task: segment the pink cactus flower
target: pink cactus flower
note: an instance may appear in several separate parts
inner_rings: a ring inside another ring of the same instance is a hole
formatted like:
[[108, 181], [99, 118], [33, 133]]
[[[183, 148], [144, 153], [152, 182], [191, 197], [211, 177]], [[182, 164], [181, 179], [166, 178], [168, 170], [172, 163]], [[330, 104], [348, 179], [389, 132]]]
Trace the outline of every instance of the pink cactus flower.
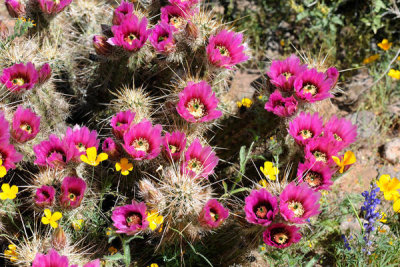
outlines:
[[179, 131], [175, 131], [171, 133], [166, 133], [163, 139], [163, 144], [165, 152], [168, 158], [172, 158], [174, 160], [179, 160], [186, 146], [186, 142], [187, 142], [185, 133]]
[[28, 141], [34, 139], [39, 132], [40, 128], [40, 117], [36, 114], [29, 108], [25, 109], [21, 106], [19, 106], [15, 112], [13, 117], [12, 128], [11, 132], [13, 139], [20, 143], [23, 143]]
[[243, 38], [243, 34], [232, 31], [222, 30], [218, 34], [214, 35], [209, 38], [209, 43], [206, 48], [206, 50], [209, 62], [213, 65], [222, 68], [232, 69], [232, 67], [240, 63], [248, 60], [249, 58], [245, 53], [246, 48], [242, 44]]
[[185, 154], [185, 160], [181, 166], [181, 172], [190, 176], [194, 178], [208, 178], [208, 176], [214, 173], [214, 169], [217, 165], [219, 160], [214, 151], [213, 152], [211, 147], [207, 146], [203, 147], [198, 139], [195, 139], [188, 148]]
[[5, 0], [5, 4], [10, 17], [14, 18], [25, 17], [25, 5], [23, 4], [18, 0]]
[[199, 216], [199, 221], [202, 226], [206, 228], [213, 229], [217, 228], [228, 218], [229, 214], [229, 210], [225, 208], [215, 199], [210, 199], [203, 208]]
[[277, 198], [270, 193], [264, 188], [259, 189], [261, 190], [253, 190], [250, 195], [245, 198], [245, 204], [244, 208], [246, 216], [246, 219], [249, 223], [262, 225], [267, 226], [271, 223], [278, 212], [278, 202]]
[[6, 168], [7, 172], [10, 169], [15, 169], [16, 165], [15, 164], [22, 160], [23, 156], [15, 150], [15, 147], [11, 144], [8, 143], [8, 140], [2, 140], [4, 141], [0, 141], [0, 159], [1, 159], [3, 163], [2, 165]]
[[190, 82], [188, 84], [180, 94], [179, 92], [179, 101], [176, 108], [180, 116], [189, 122], [195, 123], [200, 122], [206, 122], [214, 120], [222, 116], [222, 112], [216, 109], [218, 105], [219, 101], [215, 94], [212, 90], [210, 85], [204, 81], [198, 83]]
[[325, 73], [325, 78], [326, 80], [330, 80], [331, 84], [331, 89], [334, 88], [338, 81], [339, 75], [339, 71], [334, 67], [329, 67]]
[[41, 143], [33, 147], [36, 157], [35, 164], [39, 166], [47, 166], [53, 168], [64, 168], [67, 163], [73, 158], [75, 157], [75, 153], [76, 151], [72, 144], [67, 144], [59, 139], [56, 135], [53, 134], [49, 136], [49, 140], [42, 141]]
[[294, 87], [296, 91], [296, 95], [301, 99], [311, 103], [318, 101], [324, 100], [324, 99], [332, 97], [330, 90], [332, 85], [332, 81], [330, 79], [326, 80], [325, 78], [325, 74], [320, 72], [313, 68], [305, 71], [300, 74], [296, 78], [294, 82]]
[[40, 8], [44, 14], [51, 15], [53, 16], [61, 12], [68, 6], [71, 4], [72, 0], [60, 0], [56, 1], [50, 0], [38, 0]]
[[307, 161], [304, 163], [300, 163], [298, 167], [297, 173], [298, 183], [305, 183], [311, 188], [315, 191], [324, 190], [330, 190], [330, 187], [333, 183], [332, 178], [333, 172], [330, 167], [320, 162], [313, 162]]
[[302, 65], [300, 59], [294, 55], [291, 56], [282, 61], [276, 60], [272, 62], [269, 72], [267, 72], [271, 83], [279, 88], [280, 90], [289, 92], [294, 90], [293, 84], [297, 76], [298, 76], [307, 69], [307, 65]]
[[100, 55], [107, 56], [111, 54], [112, 52], [112, 47], [113, 47], [110, 43], [106, 42], [108, 41], [108, 38], [104, 36], [100, 35], [94, 35], [93, 38], [93, 47], [94, 47], [97, 54]]
[[280, 117], [289, 117], [293, 115], [297, 110], [298, 101], [292, 96], [286, 98], [282, 97], [282, 96], [279, 90], [275, 90], [270, 96], [268, 102], [266, 103], [264, 108], [268, 111]]
[[123, 138], [125, 143], [122, 145], [126, 152], [135, 160], [153, 159], [158, 156], [161, 150], [161, 145], [162, 139], [161, 135], [162, 125], [157, 125], [153, 126], [151, 122], [145, 119], [139, 123], [134, 125], [125, 133]]
[[32, 263], [32, 267], [69, 267], [69, 261], [67, 257], [65, 256], [60, 256], [56, 250], [52, 249], [47, 253], [49, 254], [45, 255], [40, 253], [37, 253]]
[[289, 123], [289, 133], [295, 140], [299, 145], [304, 145], [308, 142], [313, 138], [320, 136], [323, 130], [323, 121], [321, 117], [320, 117], [318, 113], [310, 114], [312, 113], [306, 113], [302, 112], [302, 113]]
[[122, 139], [126, 131], [131, 127], [134, 122], [134, 120], [136, 113], [129, 110], [125, 111], [122, 111], [113, 116], [111, 120], [111, 125], [114, 136], [118, 138], [118, 139]]
[[36, 190], [35, 199], [35, 204], [40, 207], [47, 207], [52, 205], [53, 204], [56, 191], [55, 191], [54, 187], [44, 185], [42, 186]]
[[76, 177], [65, 177], [62, 182], [61, 189], [62, 192], [60, 198], [60, 202], [63, 207], [74, 208], [75, 208], [79, 207], [84, 197], [84, 196], [86, 189], [86, 183], [83, 179]]
[[311, 217], [319, 214], [321, 211], [319, 210], [320, 206], [319, 204], [320, 194], [316, 192], [305, 184], [297, 185], [297, 186], [292, 182], [285, 187], [280, 196], [280, 213], [283, 218], [287, 221], [292, 223], [301, 224], [306, 223], [306, 220]]
[[332, 158], [332, 156], [336, 155], [340, 148], [335, 145], [331, 138], [327, 137], [317, 137], [319, 138], [314, 138], [309, 141], [306, 145], [304, 150], [305, 152], [305, 158], [313, 163], [316, 161], [321, 162], [330, 166], [334, 166], [335, 164]]
[[114, 140], [112, 138], [109, 138], [105, 139], [102, 145], [102, 151], [106, 153], [111, 158], [117, 158], [120, 154], [119, 148], [118, 147]]
[[161, 9], [161, 22], [171, 25], [171, 26], [174, 32], [175, 31], [181, 30], [186, 26], [188, 18], [190, 17], [190, 12], [187, 10], [179, 6], [171, 5], [173, 6], [166, 6], [162, 8]]
[[184, 10], [189, 10], [196, 5], [199, 1], [200, 0], [169, 0], [169, 2], [171, 5], [175, 5], [175, 6], [179, 7]]
[[156, 25], [153, 29], [149, 38], [150, 41], [153, 46], [157, 52], [164, 53], [169, 53], [175, 50], [175, 41], [173, 35], [172, 26], [164, 22], [160, 22], [160, 23]]
[[295, 226], [288, 225], [281, 223], [276, 223], [269, 226], [263, 234], [263, 240], [267, 245], [279, 248], [285, 248], [291, 246], [291, 245], [299, 242], [302, 236], [299, 232], [300, 228]]
[[113, 226], [117, 229], [116, 233], [124, 233], [128, 235], [133, 235], [138, 232], [145, 229], [150, 225], [147, 219], [146, 210], [146, 203], [140, 203], [132, 202], [132, 204], [118, 207], [112, 212], [111, 218], [113, 222]]
[[9, 142], [10, 135], [9, 128], [9, 124], [5, 117], [3, 112], [1, 110], [0, 112], [0, 142], [4, 141]]
[[114, 37], [109, 39], [108, 42], [113, 45], [119, 46], [130, 52], [134, 52], [138, 51], [142, 47], [143, 47], [151, 31], [152, 30], [147, 30], [147, 20], [144, 16], [140, 21], [137, 16], [133, 15], [133, 16], [126, 19], [122, 21], [120, 25], [115, 25], [111, 27]]
[[80, 162], [80, 155], [86, 154], [86, 150], [91, 147], [95, 147], [97, 151], [99, 144], [99, 139], [97, 139], [97, 133], [95, 130], [91, 131], [86, 127], [81, 127], [77, 125], [73, 129], [67, 128], [66, 134], [63, 140], [67, 145], [69, 147], [74, 147], [75, 151], [74, 153], [75, 157], [73, 159]]
[[330, 120], [326, 124], [324, 130], [324, 134], [329, 137], [332, 141], [338, 148], [339, 151], [345, 148], [356, 141], [357, 137], [357, 126], [352, 124], [351, 121], [343, 118], [340, 119], [333, 115]]
[[113, 17], [112, 21], [113, 25], [120, 25], [124, 20], [132, 18], [132, 17], [134, 14], [134, 4], [128, 1], [125, 1], [123, 0], [119, 6], [114, 10]]
[[3, 70], [3, 74], [0, 78], [0, 80], [10, 91], [15, 92], [19, 92], [23, 90], [29, 90], [33, 88], [38, 81], [38, 73], [34, 65], [29, 61], [25, 66], [23, 63], [15, 64], [12, 66]]
[[43, 83], [50, 79], [51, 75], [51, 68], [49, 64], [47, 63], [46, 63], [39, 69], [38, 74], [38, 83], [42, 84]]

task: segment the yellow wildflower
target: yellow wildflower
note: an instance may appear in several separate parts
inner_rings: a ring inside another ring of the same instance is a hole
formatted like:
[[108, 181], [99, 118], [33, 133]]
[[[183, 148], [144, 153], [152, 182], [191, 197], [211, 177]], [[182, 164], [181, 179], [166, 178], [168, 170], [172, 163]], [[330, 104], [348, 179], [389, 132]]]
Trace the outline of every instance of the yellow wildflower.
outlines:
[[313, 247], [312, 243], [309, 239], [307, 242], [308, 242], [308, 245], [311, 249]]
[[154, 231], [157, 227], [163, 223], [164, 219], [162, 215], [158, 215], [158, 212], [153, 210], [154, 211], [150, 211], [150, 213], [147, 213], [147, 220], [149, 221], [149, 225], [150, 229]]
[[263, 174], [268, 178], [273, 181], [276, 180], [276, 175], [280, 174], [279, 173], [279, 169], [276, 167], [274, 167], [273, 163], [268, 161], [265, 161], [264, 163], [264, 167], [260, 166], [260, 169]]
[[253, 103], [251, 99], [247, 98], [243, 98], [242, 100], [237, 102], [237, 105], [239, 108], [243, 106], [247, 108], [250, 108], [251, 107]]
[[62, 213], [60, 212], [54, 212], [54, 214], [52, 214], [52, 213], [49, 209], [45, 209], [44, 211], [44, 215], [41, 220], [42, 223], [46, 225], [49, 224], [50, 224], [51, 227], [55, 229], [59, 226], [58, 225], [57, 221], [61, 219], [62, 217]]
[[388, 39], [383, 39], [381, 43], [378, 43], [378, 45], [381, 49], [385, 51], [389, 50], [392, 45], [392, 42], [389, 42]]
[[366, 57], [363, 61], [363, 64], [367, 64], [371, 63], [375, 61], [379, 58], [379, 54], [376, 54], [371, 56], [367, 58]]
[[285, 42], [282, 38], [280, 41], [280, 44], [282, 47], [285, 46]]
[[146, 267], [158, 267], [160, 266], [156, 263], [153, 263], [148, 266]]
[[109, 227], [108, 226], [106, 233], [107, 236], [110, 236], [112, 233], [112, 229]]
[[396, 59], [400, 61], [400, 56]]
[[393, 77], [391, 78], [395, 79], [399, 80], [400, 78], [400, 70], [390, 69], [389, 73], [388, 71], [388, 76]]
[[382, 211], [380, 214], [381, 214], [380, 222], [385, 223], [387, 222], [387, 218], [386, 220], [387, 214], [386, 213]]
[[7, 174], [7, 170], [6, 169], [3, 165], [3, 162], [0, 158], [0, 178], [2, 178]]
[[86, 150], [86, 155], [81, 155], [80, 157], [81, 161], [82, 161], [92, 166], [98, 166], [100, 162], [104, 161], [108, 159], [108, 155], [105, 153], [100, 153], [98, 156], [96, 147], [91, 147]]
[[108, 248], [109, 253], [112, 255], [116, 254], [118, 251], [115, 247], [112, 246]]
[[259, 183], [262, 187], [267, 188], [269, 184], [268, 183], [265, 179], [263, 179], [259, 181]]
[[266, 250], [266, 246], [264, 245], [261, 246], [261, 251], [265, 251]]
[[4, 256], [12, 262], [16, 262], [18, 260], [17, 255], [18, 257], [18, 253], [16, 251], [16, 245], [12, 244], [9, 244], [8, 247], [8, 249], [4, 251]]
[[1, 188], [3, 192], [0, 193], [0, 198], [1, 200], [10, 199], [12, 200], [16, 198], [16, 194], [18, 193], [18, 187], [14, 185], [10, 187], [10, 185], [6, 183], [4, 184], [2, 184]]
[[75, 231], [78, 231], [82, 229], [83, 224], [84, 220], [82, 219], [79, 219], [72, 221], [72, 223], [71, 223], [73, 228], [74, 228]]
[[332, 158], [336, 164], [337, 164], [340, 169], [339, 170], [340, 173], [343, 173], [346, 166], [354, 164], [356, 162], [356, 158], [353, 152], [351, 151], [346, 151], [344, 155], [342, 161], [339, 157], [333, 156], [332, 157]]
[[127, 158], [122, 158], [120, 161], [115, 164], [116, 171], [121, 171], [121, 174], [126, 176], [127, 174], [128, 176], [129, 172], [133, 170], [133, 164], [129, 162]]
[[400, 181], [396, 178], [391, 179], [390, 175], [384, 174], [379, 179], [376, 183], [377, 185], [384, 194], [384, 198], [389, 201], [394, 200], [400, 197], [400, 193], [396, 190], [400, 189]]

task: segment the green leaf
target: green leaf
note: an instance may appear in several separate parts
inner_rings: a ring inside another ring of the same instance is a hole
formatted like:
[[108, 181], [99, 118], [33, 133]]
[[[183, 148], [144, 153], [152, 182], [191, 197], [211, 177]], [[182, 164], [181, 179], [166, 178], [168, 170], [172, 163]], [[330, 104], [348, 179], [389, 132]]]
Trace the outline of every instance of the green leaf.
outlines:
[[222, 181], [223, 186], [225, 194], [228, 192], [227, 183], [224, 181]]
[[245, 187], [243, 188], [239, 188], [234, 190], [229, 193], [232, 195], [233, 195], [240, 192], [247, 191], [251, 191], [249, 188]]
[[116, 261], [124, 259], [124, 256], [120, 253], [116, 253], [116, 254], [108, 256], [103, 257], [108, 260]]

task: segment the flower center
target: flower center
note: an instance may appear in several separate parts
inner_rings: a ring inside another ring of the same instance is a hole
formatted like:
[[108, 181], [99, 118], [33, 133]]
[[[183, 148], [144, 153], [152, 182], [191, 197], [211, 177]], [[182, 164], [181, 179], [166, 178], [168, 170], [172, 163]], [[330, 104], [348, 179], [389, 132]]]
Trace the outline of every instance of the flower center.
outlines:
[[132, 214], [126, 218], [126, 222], [129, 227], [136, 225], [141, 225], [141, 223], [142, 219], [140, 214], [134, 213]]
[[210, 212], [210, 216], [214, 222], [218, 220], [219, 216], [217, 212], [214, 211], [216, 210], [211, 209]]
[[68, 195], [68, 197], [70, 200], [71, 201], [76, 201], [77, 196], [73, 193], [70, 192]]
[[168, 146], [171, 153], [173, 154], [179, 152], [177, 147], [173, 145], [170, 145]]
[[117, 127], [122, 126], [128, 124], [124, 122], [117, 122], [116, 125]]
[[216, 48], [218, 49], [221, 55], [222, 56], [229, 57], [230, 55], [229, 51], [227, 49], [225, 46], [217, 46]]
[[146, 139], [142, 138], [141, 138], [134, 140], [132, 144], [130, 145], [132, 146], [138, 151], [142, 151], [146, 152], [148, 151], [150, 146], [149, 147], [149, 143]]
[[76, 146], [76, 147], [79, 151], [80, 152], [85, 152], [86, 151], [86, 147], [81, 143], [78, 143]]
[[139, 39], [132, 33], [130, 34], [126, 37], [125, 36], [125, 41], [131, 45], [132, 45], [133, 41], [137, 39]]
[[313, 151], [313, 154], [315, 158], [316, 161], [320, 161], [326, 163], [327, 161], [327, 155], [324, 153], [319, 151], [315, 151], [314, 153]]
[[339, 141], [343, 141], [343, 140], [340, 136], [335, 133], [333, 135], [335, 139], [335, 140]]
[[54, 3], [58, 5], [59, 3], [60, 5], [60, 0], [53, 0]]
[[257, 217], [257, 218], [262, 219], [267, 219], [268, 217], [268, 212], [273, 209], [272, 208], [271, 205], [270, 205], [266, 203], [262, 203], [255, 206], [254, 211]]
[[302, 130], [301, 129], [300, 134], [304, 140], [307, 139], [308, 139], [313, 137], [313, 133], [309, 130], [305, 129], [306, 130]]
[[15, 78], [12, 80], [12, 84], [14, 85], [21, 86], [25, 84], [25, 82], [23, 78]]
[[188, 161], [188, 163], [187, 168], [196, 173], [197, 174], [201, 173], [203, 167], [201, 161], [199, 161], [199, 160], [195, 158]]
[[315, 85], [311, 84], [306, 84], [303, 88], [303, 90], [304, 92], [312, 94], [312, 96], [316, 95], [318, 91], [318, 89]]
[[300, 202], [294, 201], [292, 201], [288, 203], [288, 208], [293, 211], [295, 217], [301, 217], [304, 213], [305, 212], [303, 206]]
[[181, 17], [171, 17], [170, 19], [170, 23], [176, 27], [176, 28], [180, 28], [183, 24], [184, 23], [184, 19]]
[[50, 194], [46, 191], [42, 191], [42, 193], [41, 193], [46, 199], [50, 198]]
[[309, 170], [307, 174], [304, 179], [304, 180], [310, 187], [314, 188], [320, 186], [322, 183], [322, 179], [321, 174], [314, 172], [310, 171]]
[[206, 111], [204, 104], [202, 103], [200, 99], [196, 98], [192, 98], [187, 104], [187, 109], [192, 116], [197, 119], [202, 117], [205, 115]]
[[278, 244], [285, 244], [288, 240], [289, 238], [287, 234], [283, 232], [279, 232], [281, 233], [277, 233], [273, 235], [273, 241]]
[[287, 81], [292, 75], [293, 74], [289, 72], [285, 72], [281, 74], [286, 78]]
[[32, 133], [32, 128], [29, 124], [25, 123], [20, 125], [20, 130], [21, 128], [24, 132], [25, 131], [30, 134]]
[[158, 42], [161, 42], [166, 40], [167, 38], [168, 40], [168, 35], [163, 35], [158, 37]]

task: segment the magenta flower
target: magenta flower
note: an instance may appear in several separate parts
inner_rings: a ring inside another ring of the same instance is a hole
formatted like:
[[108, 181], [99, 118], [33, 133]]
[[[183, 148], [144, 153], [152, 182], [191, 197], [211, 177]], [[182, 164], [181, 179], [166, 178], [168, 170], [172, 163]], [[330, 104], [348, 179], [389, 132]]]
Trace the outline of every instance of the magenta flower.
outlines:
[[40, 117], [36, 114], [29, 108], [25, 109], [19, 105], [13, 116], [12, 129], [11, 133], [13, 137], [17, 142], [22, 143], [26, 142], [30, 140], [34, 139], [39, 132], [40, 128]]
[[179, 93], [179, 101], [176, 108], [179, 115], [187, 121], [192, 123], [201, 122], [207, 122], [218, 118], [222, 116], [222, 112], [216, 109], [218, 105], [219, 101], [215, 94], [212, 90], [210, 85], [204, 81], [198, 82], [200, 83], [189, 82], [182, 92]]
[[279, 248], [285, 248], [290, 246], [295, 243], [299, 242], [302, 236], [299, 232], [300, 228], [296, 227], [297, 226], [292, 226], [281, 223], [276, 223], [271, 225], [270, 225], [263, 234], [263, 240], [267, 245]]
[[122, 21], [120, 25], [115, 25], [111, 27], [114, 37], [107, 41], [113, 45], [119, 46], [123, 48], [128, 51], [133, 52], [138, 51], [142, 47], [143, 47], [151, 31], [147, 29], [147, 20], [144, 16], [139, 22], [138, 16], [132, 15], [132, 16]]
[[331, 138], [325, 137], [320, 137], [311, 139], [310, 140], [306, 145], [305, 148], [305, 158], [313, 163], [313, 162], [318, 161], [316, 162], [321, 162], [328, 165], [335, 165], [332, 159], [332, 156], [336, 155], [340, 148], [335, 145]]
[[296, 99], [293, 96], [285, 98], [283, 97], [282, 96], [279, 90], [275, 90], [270, 96], [268, 102], [266, 103], [264, 108], [268, 111], [271, 112], [280, 117], [287, 117], [291, 116], [297, 111], [297, 107], [298, 103]]
[[162, 8], [161, 9], [161, 22], [171, 25], [173, 30], [175, 31], [183, 29], [183, 27], [185, 27], [190, 14], [186, 9], [182, 9], [182, 7], [173, 5], [174, 6], [166, 6]]
[[357, 126], [352, 124], [350, 120], [342, 119], [337, 118], [336, 116], [332, 116], [330, 120], [326, 124], [324, 130], [324, 134], [326, 134], [338, 148], [339, 151], [343, 149], [356, 141], [357, 135]]
[[280, 196], [280, 213], [283, 218], [287, 221], [294, 223], [301, 224], [306, 223], [307, 219], [320, 213], [320, 206], [319, 204], [320, 194], [314, 191], [305, 184], [302, 184], [297, 186], [292, 182], [285, 187]]
[[146, 229], [150, 225], [147, 219], [146, 210], [146, 206], [144, 202], [140, 203], [132, 202], [132, 204], [119, 207], [116, 208], [112, 213], [111, 219], [113, 220], [113, 226], [117, 229], [116, 233], [124, 233], [128, 235], [132, 235], [138, 232], [138, 231]]
[[18, 0], [5, 0], [5, 4], [10, 17], [14, 18], [25, 17], [25, 5], [23, 4]]
[[316, 191], [323, 190], [330, 190], [330, 186], [333, 184], [332, 177], [333, 172], [330, 167], [320, 162], [313, 162], [307, 161], [304, 163], [300, 163], [298, 167], [297, 174], [298, 182], [300, 183], [304, 182], [311, 188]]
[[[84, 266], [83, 264], [83, 267], [101, 267], [101, 264], [99, 259], [97, 259], [92, 261], [88, 263], [87, 262]], [[70, 266], [73, 267], [79, 267], [76, 265], [74, 266]]]
[[15, 92], [19, 92], [23, 90], [29, 90], [33, 88], [38, 81], [38, 73], [34, 65], [29, 61], [25, 66], [23, 63], [15, 64], [12, 66], [3, 70], [3, 74], [0, 78], [0, 81], [11, 91]]
[[113, 47], [110, 43], [106, 42], [108, 41], [108, 38], [104, 36], [100, 35], [94, 35], [93, 38], [93, 47], [94, 47], [97, 54], [100, 55], [106, 56], [111, 54], [112, 52], [112, 47]]
[[186, 142], [187, 142], [185, 133], [179, 131], [175, 131], [171, 133], [166, 133], [163, 139], [163, 144], [165, 152], [168, 158], [172, 158], [174, 160], [179, 160], [183, 151], [184, 151], [186, 146]]
[[113, 25], [120, 25], [124, 20], [132, 18], [132, 17], [134, 14], [134, 6], [132, 2], [126, 1], [123, 0], [119, 6], [114, 10], [113, 17], [112, 21]]
[[187, 174], [192, 177], [197, 178], [208, 178], [208, 176], [214, 173], [214, 169], [217, 165], [219, 160], [214, 151], [213, 152], [211, 147], [207, 146], [203, 147], [197, 137], [190, 145], [185, 153], [185, 160], [181, 166], [181, 172]]
[[55, 15], [63, 11], [72, 1], [73, 0], [60, 0], [56, 1], [50, 0], [38, 0], [40, 8], [44, 14], [51, 15]]
[[114, 140], [111, 138], [106, 138], [103, 142], [102, 147], [102, 151], [109, 155], [110, 158], [117, 158], [120, 154], [118, 147]]
[[54, 168], [63, 168], [71, 159], [75, 157], [75, 148], [71, 144], [67, 144], [59, 139], [56, 135], [53, 134], [49, 136], [49, 140], [42, 141], [41, 143], [33, 147], [33, 151], [35, 152], [36, 158], [34, 163], [40, 166], [48, 166]]
[[38, 74], [38, 83], [43, 83], [50, 79], [51, 75], [51, 68], [49, 64], [47, 63], [46, 63], [39, 69]]
[[3, 162], [3, 166], [5, 167], [7, 171], [10, 169], [15, 169], [16, 167], [15, 163], [17, 163], [22, 160], [23, 156], [20, 153], [16, 152], [15, 147], [11, 144], [8, 143], [8, 140], [2, 140], [4, 141], [0, 141], [0, 158]]
[[212, 229], [218, 228], [225, 220], [229, 215], [229, 210], [225, 208], [215, 199], [210, 199], [203, 208], [201, 212], [200, 211], [199, 220], [200, 224], [204, 227]]
[[331, 89], [334, 88], [337, 82], [339, 77], [339, 73], [337, 69], [334, 67], [329, 67], [325, 73], [325, 79], [330, 81], [331, 83]]
[[153, 127], [151, 122], [145, 119], [139, 123], [134, 125], [125, 133], [123, 137], [124, 143], [122, 145], [126, 152], [135, 160], [153, 159], [158, 156], [162, 148], [160, 147], [162, 140], [161, 134], [162, 126], [158, 124]]
[[304, 145], [313, 138], [320, 136], [323, 130], [323, 121], [321, 117], [320, 117], [318, 113], [310, 114], [312, 113], [306, 113], [302, 112], [302, 113], [289, 123], [289, 133], [295, 140], [299, 145]]
[[267, 226], [271, 223], [278, 212], [278, 199], [274, 196], [264, 188], [259, 189], [261, 190], [253, 190], [250, 195], [245, 198], [245, 204], [244, 208], [246, 216], [246, 219], [249, 223], [262, 225]]
[[302, 65], [300, 59], [294, 55], [291, 56], [282, 61], [276, 60], [272, 62], [269, 72], [267, 72], [271, 83], [276, 86], [283, 91], [294, 91], [293, 85], [296, 78], [298, 76], [307, 69], [307, 65]]
[[156, 50], [157, 52], [164, 53], [168, 53], [172, 52], [175, 48], [175, 41], [173, 35], [172, 28], [173, 27], [168, 24], [164, 22], [160, 22], [160, 23], [156, 25], [153, 29], [149, 38], [150, 41], [153, 46]]
[[295, 79], [294, 83], [294, 87], [296, 91], [296, 95], [301, 99], [311, 103], [332, 97], [330, 91], [332, 83], [331, 79], [325, 80], [325, 74], [320, 72], [313, 68], [303, 72]]
[[1, 110], [0, 112], [0, 142], [4, 141], [8, 142], [10, 137], [9, 126], [9, 124], [5, 117], [3, 112]]
[[63, 142], [69, 147], [73, 147], [75, 151], [74, 154], [74, 160], [80, 161], [79, 156], [86, 154], [86, 150], [91, 147], [95, 147], [97, 151], [99, 146], [99, 142], [100, 142], [97, 138], [97, 133], [95, 130], [91, 131], [86, 127], [81, 127], [77, 125], [73, 129], [67, 128], [66, 134], [64, 138], [63, 137]]
[[181, 9], [185, 10], [189, 10], [200, 1], [198, 0], [169, 0], [170, 4], [174, 5], [181, 8]]
[[243, 36], [241, 33], [237, 33], [233, 31], [221, 30], [217, 35], [209, 37], [209, 43], [206, 48], [207, 55], [209, 60], [211, 64], [218, 67], [230, 69], [235, 65], [245, 61], [250, 58], [245, 54], [245, 47], [246, 46], [242, 45]]
[[67, 257], [65, 256], [60, 256], [56, 250], [52, 249], [51, 249], [47, 255], [41, 254], [42, 253], [37, 253], [32, 263], [32, 267], [68, 267], [69, 265], [69, 261]]
[[62, 182], [61, 189], [62, 192], [60, 198], [60, 202], [63, 207], [75, 208], [79, 207], [83, 199], [86, 189], [86, 183], [83, 179], [76, 177], [65, 177]]
[[113, 133], [117, 138], [122, 139], [125, 133], [131, 126], [134, 122], [134, 120], [136, 113], [129, 110], [125, 111], [122, 111], [113, 116], [111, 120], [111, 125]]
[[35, 203], [37, 206], [44, 207], [50, 206], [53, 204], [56, 190], [53, 188], [55, 187], [49, 186], [44, 185], [42, 186], [36, 190], [35, 199]]

